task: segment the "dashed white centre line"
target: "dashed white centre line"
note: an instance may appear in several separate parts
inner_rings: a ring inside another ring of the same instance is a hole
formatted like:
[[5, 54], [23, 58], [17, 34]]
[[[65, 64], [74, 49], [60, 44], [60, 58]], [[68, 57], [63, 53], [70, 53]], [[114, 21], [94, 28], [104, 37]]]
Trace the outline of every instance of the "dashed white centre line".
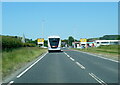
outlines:
[[67, 57], [71, 57], [66, 53], [64, 52], [67, 56]]
[[89, 75], [102, 85], [107, 85], [104, 81], [99, 78], [94, 74], [93, 73], [89, 73]]
[[74, 61], [76, 60], [71, 57], [69, 58], [73, 61]]
[[81, 64], [78, 62], [74, 62], [83, 69], [85, 69], [85, 67]]
[[[85, 67], [81, 64], [79, 62], [75, 62], [77, 65], [83, 69], [85, 69]], [[70, 57], [71, 60], [74, 61], [76, 60], [71, 57], [66, 53], [64, 52], [68, 57]]]
[[37, 63], [48, 53], [46, 53], [35, 62], [25, 70], [20, 74], [16, 77], [18, 78], [20, 77], [25, 73]]
[[12, 85], [10, 84], [14, 83], [14, 81], [10, 81], [7, 85]]
[[71, 56], [67, 55], [68, 58]]

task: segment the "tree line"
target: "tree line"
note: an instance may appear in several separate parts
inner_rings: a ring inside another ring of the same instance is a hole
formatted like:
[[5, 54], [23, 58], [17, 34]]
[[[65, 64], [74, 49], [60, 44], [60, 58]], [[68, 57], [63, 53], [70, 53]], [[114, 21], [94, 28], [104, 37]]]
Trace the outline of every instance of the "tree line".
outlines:
[[[1, 47], [2, 45], [2, 50], [8, 50], [21, 47], [33, 47], [37, 46], [37, 39], [35, 40], [25, 38], [27, 39], [25, 39], [26, 43], [22, 43], [21, 40], [22, 37], [14, 36], [6, 36], [0, 35], [0, 36], [2, 39], [0, 41], [1, 43], [0, 44], [2, 44]], [[99, 40], [97, 39], [102, 40], [120, 40], [120, 35], [104, 35], [103, 37], [95, 38], [91, 38], [87, 39], [88, 41], [91, 40]], [[81, 41], [79, 40], [74, 39], [74, 37], [73, 36], [69, 36], [68, 39], [61, 40], [62, 42], [62, 47], [66, 46], [64, 45], [72, 46], [72, 42]], [[44, 40], [44, 46], [46, 46], [47, 48], [48, 44], [47, 40]]]

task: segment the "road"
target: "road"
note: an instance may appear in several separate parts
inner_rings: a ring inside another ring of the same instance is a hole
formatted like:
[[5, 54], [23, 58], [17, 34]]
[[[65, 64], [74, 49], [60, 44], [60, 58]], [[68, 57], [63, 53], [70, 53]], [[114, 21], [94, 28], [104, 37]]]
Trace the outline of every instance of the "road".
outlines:
[[102, 85], [119, 85], [114, 83], [118, 83], [118, 62], [116, 62], [101, 58], [95, 56], [80, 52], [72, 50], [65, 48], [64, 47], [63, 52], [57, 52], [47, 53], [41, 58], [34, 63], [29, 67], [27, 68], [17, 76], [9, 82], [9, 84], [20, 83], [81, 83], [81, 84], [85, 83], [91, 85], [95, 84]]

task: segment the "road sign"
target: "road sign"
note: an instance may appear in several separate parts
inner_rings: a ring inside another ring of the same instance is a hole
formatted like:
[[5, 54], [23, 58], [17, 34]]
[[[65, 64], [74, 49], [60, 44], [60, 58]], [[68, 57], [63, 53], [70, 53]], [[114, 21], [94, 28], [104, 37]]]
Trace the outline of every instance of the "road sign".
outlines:
[[80, 42], [87, 42], [87, 39], [80, 39]]
[[39, 38], [38, 40], [37, 38], [37, 43], [40, 44], [44, 44], [44, 38]]

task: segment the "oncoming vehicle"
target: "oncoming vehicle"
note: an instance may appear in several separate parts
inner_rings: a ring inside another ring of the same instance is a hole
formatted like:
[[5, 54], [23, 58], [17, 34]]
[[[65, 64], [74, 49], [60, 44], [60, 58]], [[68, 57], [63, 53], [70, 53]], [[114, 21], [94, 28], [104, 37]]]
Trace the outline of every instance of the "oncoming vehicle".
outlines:
[[54, 51], [61, 51], [61, 40], [59, 36], [49, 36], [48, 39], [48, 50], [49, 52]]

